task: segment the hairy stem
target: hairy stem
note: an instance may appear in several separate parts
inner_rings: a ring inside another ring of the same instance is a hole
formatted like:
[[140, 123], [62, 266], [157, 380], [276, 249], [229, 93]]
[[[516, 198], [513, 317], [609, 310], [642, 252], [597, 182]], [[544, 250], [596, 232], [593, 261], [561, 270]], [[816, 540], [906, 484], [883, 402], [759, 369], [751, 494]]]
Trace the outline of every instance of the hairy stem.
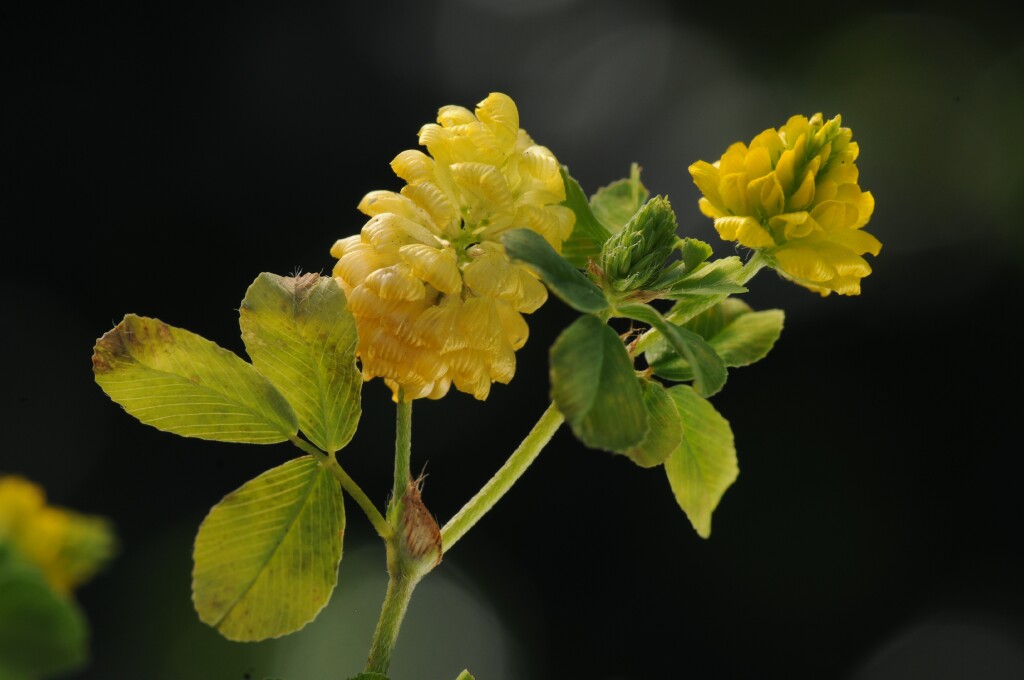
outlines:
[[412, 402], [404, 400], [404, 393], [400, 389], [396, 411], [396, 432], [393, 488], [391, 502], [389, 508], [389, 518], [394, 525], [397, 518], [393, 516], [406, 490], [411, 477], [410, 468], [411, 448]]
[[383, 674], [388, 672], [394, 647], [410, 600], [414, 589], [420, 578], [417, 574], [410, 573], [392, 559], [393, 548], [389, 545], [389, 570], [390, 578], [381, 613], [374, 635], [367, 661], [365, 671]]
[[565, 419], [552, 402], [530, 432], [501, 468], [495, 474], [446, 524], [441, 530], [442, 544], [445, 554], [498, 502], [533, 462]]

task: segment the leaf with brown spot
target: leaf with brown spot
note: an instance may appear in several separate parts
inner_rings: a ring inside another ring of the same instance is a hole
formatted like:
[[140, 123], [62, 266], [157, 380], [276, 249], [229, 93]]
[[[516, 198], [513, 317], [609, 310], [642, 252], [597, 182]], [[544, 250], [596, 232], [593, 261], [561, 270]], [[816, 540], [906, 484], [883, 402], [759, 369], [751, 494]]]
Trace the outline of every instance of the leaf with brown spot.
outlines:
[[293, 409], [272, 384], [245, 361], [214, 343], [188, 331], [170, 326], [156, 319], [127, 314], [123, 321], [96, 342], [92, 362], [96, 381], [108, 396], [141, 422], [178, 435], [221, 441], [252, 443], [273, 443], [286, 440], [297, 432], [298, 426]]
[[300, 429], [315, 445], [332, 454], [346, 445], [354, 434], [361, 414], [360, 395], [362, 378], [355, 359], [357, 336], [356, 325], [342, 290], [332, 278], [311, 274], [295, 277], [284, 277], [263, 272], [248, 289], [240, 309], [240, 322], [243, 340], [255, 367], [277, 387], [295, 410]]

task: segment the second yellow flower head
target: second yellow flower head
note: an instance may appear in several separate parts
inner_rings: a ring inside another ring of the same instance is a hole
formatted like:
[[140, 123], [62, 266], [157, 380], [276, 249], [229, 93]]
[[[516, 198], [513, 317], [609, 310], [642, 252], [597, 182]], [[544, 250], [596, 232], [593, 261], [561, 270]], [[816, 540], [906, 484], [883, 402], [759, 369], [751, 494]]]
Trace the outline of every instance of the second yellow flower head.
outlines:
[[406, 399], [443, 397], [453, 386], [482, 400], [488, 396], [492, 382], [508, 383], [515, 371], [515, 351], [525, 344], [529, 330], [522, 316], [543, 305], [548, 295], [542, 283], [526, 268], [509, 261], [499, 240], [503, 231], [524, 226], [538, 232], [558, 251], [573, 229], [575, 214], [559, 204], [566, 198], [557, 160], [548, 149], [535, 143], [519, 125], [518, 109], [510, 97], [493, 92], [472, 111], [455, 105], [440, 108], [436, 123], [422, 126], [418, 139], [430, 155], [414, 149], [400, 153], [390, 165], [406, 184], [399, 193], [374, 190], [362, 199], [358, 208], [370, 218], [359, 234], [337, 241], [330, 252], [338, 260], [332, 273], [345, 291], [359, 330], [358, 351], [365, 379], [383, 377], [397, 398], [401, 389]]
[[863, 254], [878, 255], [882, 243], [862, 229], [873, 214], [874, 200], [871, 193], [860, 190], [855, 162], [859, 149], [849, 128], [842, 128], [839, 115], [825, 123], [820, 113], [809, 118], [794, 115], [781, 129], [767, 129], [749, 143], [732, 144], [715, 164], [699, 161], [688, 168], [704, 197], [699, 201], [702, 212], [715, 220], [715, 226], [721, 237], [766, 253], [777, 270], [788, 278], [824, 296], [834, 292], [844, 295], [860, 294], [860, 280], [872, 272]]

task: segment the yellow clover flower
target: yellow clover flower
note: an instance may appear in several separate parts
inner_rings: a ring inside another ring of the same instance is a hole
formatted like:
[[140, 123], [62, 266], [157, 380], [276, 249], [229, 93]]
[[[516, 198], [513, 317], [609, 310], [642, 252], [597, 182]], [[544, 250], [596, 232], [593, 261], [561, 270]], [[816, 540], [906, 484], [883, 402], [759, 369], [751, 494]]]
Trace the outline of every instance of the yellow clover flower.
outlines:
[[557, 160], [547, 148], [537, 145], [519, 126], [519, 113], [511, 97], [493, 92], [472, 111], [458, 106], [441, 107], [435, 124], [427, 124], [419, 131], [419, 142], [430, 154], [407, 149], [390, 163], [397, 176], [407, 183], [400, 192], [372, 191], [363, 198], [358, 209], [371, 218], [358, 234], [335, 242], [330, 254], [338, 260], [332, 273], [346, 293], [359, 330], [358, 347], [364, 378], [383, 377], [397, 399], [401, 389], [406, 399], [444, 397], [451, 385], [482, 400], [488, 396], [492, 382], [508, 383], [515, 371], [515, 351], [525, 344], [529, 330], [523, 317], [545, 303], [547, 290], [531, 271], [508, 260], [499, 239], [506, 229], [525, 227], [540, 233], [557, 252], [574, 227], [575, 213], [559, 204], [566, 198]]
[[834, 291], [842, 295], [860, 294], [860, 280], [872, 271], [862, 254], [878, 255], [882, 244], [863, 229], [873, 213], [874, 200], [870, 192], [862, 191], [858, 183], [858, 170], [855, 164], [859, 149], [849, 128], [842, 128], [840, 115], [824, 123], [820, 112], [809, 118], [795, 115], [780, 129], [769, 129], [756, 136], [749, 145], [738, 143], [731, 145], [715, 164], [699, 161], [688, 168], [703, 196], [700, 200], [701, 212], [715, 220], [715, 227], [722, 238], [762, 252], [782, 275], [824, 296]]
[[38, 568], [52, 588], [65, 594], [88, 579], [113, 555], [115, 540], [107, 522], [101, 518], [82, 515], [72, 511], [47, 505], [44, 492], [40, 487], [18, 476], [2, 476], [0, 480], [0, 543], [9, 542], [23, 558]]

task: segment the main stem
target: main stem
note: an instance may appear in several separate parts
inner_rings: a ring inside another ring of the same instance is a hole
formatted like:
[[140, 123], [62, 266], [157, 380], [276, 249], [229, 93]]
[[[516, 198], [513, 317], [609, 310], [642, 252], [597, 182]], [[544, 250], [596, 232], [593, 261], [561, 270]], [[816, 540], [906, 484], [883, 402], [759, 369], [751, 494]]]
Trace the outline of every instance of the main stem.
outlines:
[[391, 516], [392, 512], [398, 505], [406, 491], [408, 483], [411, 479], [410, 466], [411, 451], [412, 401], [404, 401], [404, 390], [400, 390], [398, 398], [396, 413], [396, 430], [394, 476], [392, 496], [388, 519], [395, 525], [396, 518]]
[[446, 554], [462, 536], [467, 532], [500, 500], [533, 462], [565, 419], [552, 402], [527, 436], [506, 462], [484, 486], [447, 523], [441, 530], [442, 545]]
[[407, 608], [413, 592], [422, 575], [407, 570], [395, 554], [396, 550], [389, 544], [388, 551], [389, 583], [369, 653], [365, 671], [383, 674], [388, 673], [392, 655]]
[[387, 548], [389, 583], [369, 653], [365, 671], [386, 674], [389, 668], [392, 654], [413, 590], [420, 579], [429, 569], [410, 560], [400, 542], [405, 540], [405, 532], [402, 522], [403, 502], [411, 477], [410, 470], [412, 403], [404, 399], [404, 390], [399, 390], [396, 412], [396, 429], [394, 475], [392, 497], [386, 515], [393, 532], [385, 538]]

